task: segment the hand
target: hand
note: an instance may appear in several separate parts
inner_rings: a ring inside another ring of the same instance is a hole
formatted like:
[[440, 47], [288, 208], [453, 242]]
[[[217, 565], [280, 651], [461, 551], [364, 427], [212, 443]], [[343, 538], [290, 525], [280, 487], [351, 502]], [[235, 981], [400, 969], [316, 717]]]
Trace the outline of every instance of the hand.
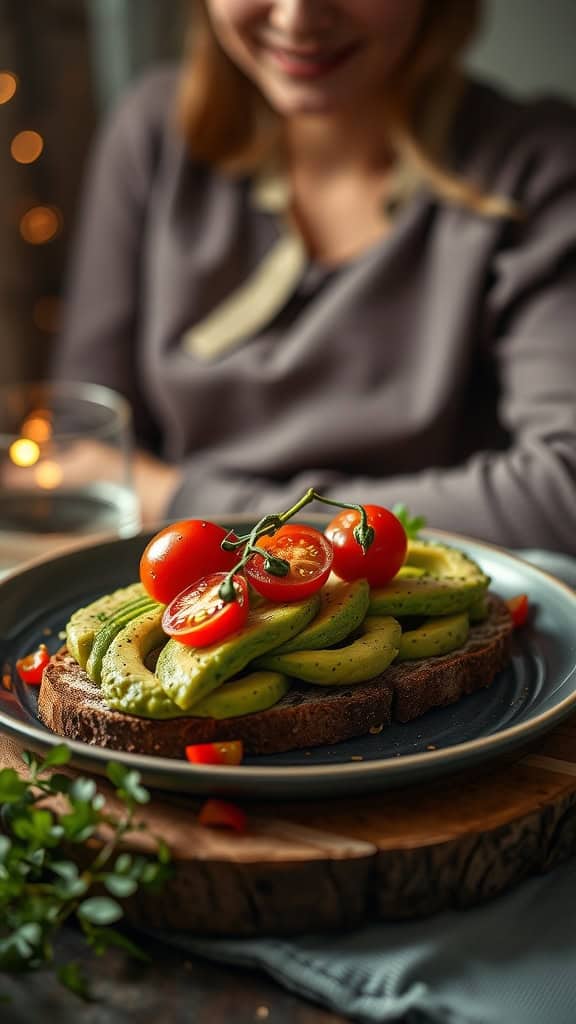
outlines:
[[167, 515], [166, 510], [173, 494], [176, 490], [181, 480], [182, 475], [179, 469], [141, 450], [137, 450], [132, 463], [134, 484], [140, 503], [141, 520], [143, 528], [152, 528], [158, 525]]

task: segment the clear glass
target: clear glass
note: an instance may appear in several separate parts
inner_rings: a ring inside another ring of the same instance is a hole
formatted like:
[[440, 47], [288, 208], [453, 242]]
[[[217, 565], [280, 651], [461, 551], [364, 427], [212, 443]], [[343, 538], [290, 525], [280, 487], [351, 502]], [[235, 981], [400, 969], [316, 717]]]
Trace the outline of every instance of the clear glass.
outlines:
[[128, 536], [138, 531], [140, 525], [139, 506], [132, 479], [132, 418], [129, 404], [121, 395], [100, 385], [46, 381], [20, 383], [0, 387], [0, 574], [36, 557], [55, 552], [73, 542], [95, 540], [104, 535]]

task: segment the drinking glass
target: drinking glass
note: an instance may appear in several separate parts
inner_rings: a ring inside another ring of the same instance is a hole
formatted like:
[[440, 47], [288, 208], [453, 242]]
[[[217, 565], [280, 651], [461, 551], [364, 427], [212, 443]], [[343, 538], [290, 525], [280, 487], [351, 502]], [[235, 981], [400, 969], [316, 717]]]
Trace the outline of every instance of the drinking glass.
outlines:
[[0, 574], [38, 556], [55, 552], [74, 541], [98, 539], [102, 535], [130, 536], [139, 529], [139, 507], [132, 481], [132, 422], [130, 404], [114, 390], [95, 384], [41, 381], [19, 383], [0, 387]]

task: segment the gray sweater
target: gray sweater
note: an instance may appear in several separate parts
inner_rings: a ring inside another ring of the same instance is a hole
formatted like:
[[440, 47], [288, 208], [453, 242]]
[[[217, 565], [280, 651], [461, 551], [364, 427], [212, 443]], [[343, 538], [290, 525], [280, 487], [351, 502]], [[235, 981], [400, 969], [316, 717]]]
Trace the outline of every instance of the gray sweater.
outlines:
[[100, 133], [91, 164], [77, 239], [71, 258], [66, 319], [55, 372], [116, 387], [133, 402], [139, 442], [184, 468], [184, 482], [169, 511], [175, 516], [282, 511], [311, 486], [336, 499], [390, 505], [402, 500], [434, 526], [516, 547], [546, 547], [576, 554], [576, 112], [556, 99], [522, 104], [477, 83], [468, 88], [451, 145], [456, 167], [490, 191], [518, 199], [527, 214], [522, 223], [484, 218], [446, 204], [423, 188], [397, 214], [390, 233], [358, 258], [334, 270], [314, 265], [285, 225], [276, 202], [247, 180], [232, 180], [191, 159], [171, 117], [175, 71], [161, 68], [134, 86]]

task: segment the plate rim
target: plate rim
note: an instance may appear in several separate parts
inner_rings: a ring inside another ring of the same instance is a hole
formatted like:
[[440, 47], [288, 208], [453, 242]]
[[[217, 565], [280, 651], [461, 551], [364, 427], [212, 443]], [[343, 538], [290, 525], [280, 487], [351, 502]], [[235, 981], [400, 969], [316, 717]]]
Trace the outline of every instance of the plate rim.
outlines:
[[[508, 726], [493, 733], [435, 750], [362, 761], [344, 761], [333, 764], [212, 766], [192, 765], [183, 760], [136, 753], [98, 746], [60, 736], [35, 723], [19, 722], [0, 709], [0, 729], [19, 739], [33, 740], [43, 749], [65, 744], [78, 759], [97, 763], [102, 769], [111, 760], [120, 759], [129, 767], [151, 775], [168, 778], [175, 774], [205, 784], [231, 785], [241, 779], [251, 782], [252, 786], [274, 782], [324, 782], [345, 775], [357, 780], [377, 778], [383, 780], [402, 778], [408, 787], [418, 780], [410, 777], [421, 765], [449, 767], [455, 761], [454, 768], [465, 768], [478, 761], [487, 762], [494, 747], [494, 758], [512, 748], [516, 749], [552, 728], [576, 707], [576, 687], [573, 692], [549, 708], [526, 721]], [[573, 604], [576, 613], [576, 591], [553, 574], [503, 547], [459, 533], [433, 528], [422, 530], [423, 539], [437, 538], [455, 546], [471, 547], [490, 552], [543, 578]], [[157, 531], [146, 529], [121, 538], [114, 534], [103, 535], [97, 542], [74, 543], [55, 554], [43, 556], [27, 562], [0, 580], [0, 594], [5, 583], [41, 565], [59, 561], [67, 556], [112, 542], [120, 545], [153, 535]], [[219, 517], [225, 526], [227, 521], [253, 523], [254, 516], [230, 513]], [[326, 523], [327, 516], [309, 514], [306, 520]], [[576, 657], [573, 666], [562, 682], [570, 681], [576, 673]]]

